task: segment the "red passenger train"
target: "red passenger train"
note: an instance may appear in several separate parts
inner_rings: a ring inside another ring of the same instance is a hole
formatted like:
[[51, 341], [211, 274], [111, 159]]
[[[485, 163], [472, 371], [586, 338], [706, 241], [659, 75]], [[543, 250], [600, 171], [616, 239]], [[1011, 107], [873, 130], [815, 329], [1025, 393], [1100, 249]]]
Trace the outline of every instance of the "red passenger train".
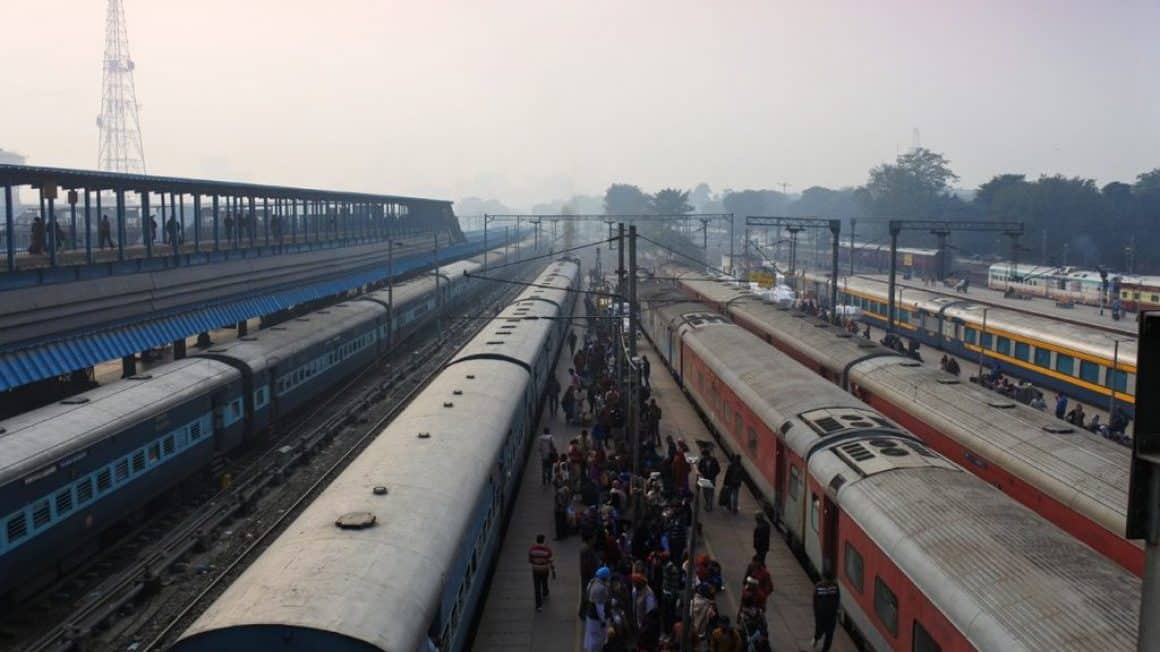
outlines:
[[1140, 580], [933, 450], [916, 437], [845, 391], [823, 380], [702, 303], [683, 300], [675, 291], [659, 287], [646, 288], [642, 324], [689, 395], [707, 417], [730, 454], [740, 455], [749, 476], [778, 517], [788, 539], [803, 550], [813, 568], [832, 570], [840, 583], [846, 619], [874, 649], [929, 652], [943, 650], [1130, 650], [1135, 644]]
[[1142, 575], [1145, 553], [1140, 543], [1124, 539], [1131, 450], [1074, 427], [1054, 417], [896, 353], [887, 348], [835, 328], [821, 320], [762, 301], [744, 289], [682, 268], [671, 268], [665, 275], [680, 278], [679, 284], [685, 294], [708, 303], [756, 336], [846, 390], [921, 437], [929, 446], [989, 482], [1133, 573]]

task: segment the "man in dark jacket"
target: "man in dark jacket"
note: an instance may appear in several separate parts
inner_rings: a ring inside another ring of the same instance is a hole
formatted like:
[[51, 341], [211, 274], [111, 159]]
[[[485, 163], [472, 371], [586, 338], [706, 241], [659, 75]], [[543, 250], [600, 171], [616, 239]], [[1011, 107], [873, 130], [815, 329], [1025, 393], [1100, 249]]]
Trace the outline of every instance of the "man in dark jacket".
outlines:
[[828, 652], [831, 646], [837, 621], [837, 614], [840, 601], [840, 591], [831, 571], [826, 571], [821, 580], [815, 585], [813, 597], [813, 606], [815, 622], [815, 632], [812, 647], [816, 648], [818, 642], [824, 640], [822, 652]]
[[723, 506], [734, 514], [738, 514], [738, 509], [740, 488], [743, 481], [743, 471], [739, 455], [734, 455], [727, 467], [723, 481], [721, 502]]
[[764, 566], [770, 543], [771, 528], [763, 513], [759, 511], [756, 515], [756, 524], [753, 535], [753, 544], [756, 558], [760, 559], [761, 562]]
[[720, 466], [711, 450], [706, 450], [704, 454], [698, 462], [698, 471], [701, 477], [708, 480], [710, 486], [703, 488], [703, 496], [705, 511], [712, 512], [716, 478], [720, 470]]

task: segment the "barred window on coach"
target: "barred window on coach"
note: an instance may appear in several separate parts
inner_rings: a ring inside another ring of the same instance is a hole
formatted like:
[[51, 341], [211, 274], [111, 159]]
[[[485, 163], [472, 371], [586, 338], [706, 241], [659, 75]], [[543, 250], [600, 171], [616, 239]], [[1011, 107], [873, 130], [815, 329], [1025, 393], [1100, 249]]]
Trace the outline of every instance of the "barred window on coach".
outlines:
[[880, 577], [876, 575], [875, 580], [874, 607], [880, 621], [891, 635], [897, 637], [898, 633], [898, 601], [896, 595]]
[[864, 564], [862, 556], [850, 542], [846, 542], [845, 546], [844, 557], [845, 574], [852, 586], [856, 589], [858, 593], [862, 593], [864, 584]]

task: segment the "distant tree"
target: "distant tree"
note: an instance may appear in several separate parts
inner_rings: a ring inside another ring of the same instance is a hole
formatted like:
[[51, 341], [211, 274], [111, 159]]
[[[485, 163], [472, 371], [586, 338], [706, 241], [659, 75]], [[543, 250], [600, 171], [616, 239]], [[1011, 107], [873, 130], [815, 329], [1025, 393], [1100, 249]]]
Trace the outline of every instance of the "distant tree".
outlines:
[[604, 199], [604, 214], [640, 214], [649, 213], [651, 206], [651, 198], [636, 185], [613, 183], [606, 191]]
[[1141, 196], [1152, 194], [1160, 197], [1160, 168], [1156, 168], [1148, 172], [1142, 173], [1137, 176], [1137, 180], [1132, 189], [1136, 195]]
[[894, 164], [882, 164], [871, 169], [864, 197], [868, 203], [866, 207], [873, 216], [917, 219], [934, 217], [941, 214], [940, 206], [944, 201], [949, 190], [949, 184], [960, 179], [949, 167], [949, 161], [942, 155], [923, 148], [919, 148], [898, 156]]
[[688, 203], [690, 192], [671, 188], [666, 188], [657, 192], [652, 199], [652, 212], [659, 214], [685, 214], [693, 211], [693, 206]]
[[785, 215], [789, 202], [787, 196], [775, 190], [742, 190], [740, 191], [726, 191], [722, 201], [725, 212], [732, 213], [736, 237], [740, 239], [744, 235], [746, 216], [770, 216]]
[[1110, 217], [1120, 216], [1125, 217], [1131, 216], [1134, 212], [1136, 199], [1133, 193], [1133, 187], [1127, 183], [1119, 182], [1111, 182], [1100, 188], [1100, 193], [1104, 200]]
[[697, 184], [690, 194], [689, 200], [692, 204], [695, 210], [701, 212], [705, 212], [705, 206], [714, 200], [714, 196], [710, 187], [707, 183], [703, 182]]
[[1012, 188], [1017, 188], [1027, 193], [1027, 184], [1025, 175], [1019, 174], [1000, 174], [985, 183], [980, 185], [973, 201], [982, 211], [985, 216], [990, 216], [995, 214], [997, 206], [997, 201], [1000, 195]]
[[798, 199], [789, 205], [787, 209], [788, 214], [792, 216], [828, 218], [838, 218], [859, 217], [863, 215], [862, 207], [859, 203], [854, 189], [846, 188], [835, 190], [818, 186], [812, 186], [803, 191]]

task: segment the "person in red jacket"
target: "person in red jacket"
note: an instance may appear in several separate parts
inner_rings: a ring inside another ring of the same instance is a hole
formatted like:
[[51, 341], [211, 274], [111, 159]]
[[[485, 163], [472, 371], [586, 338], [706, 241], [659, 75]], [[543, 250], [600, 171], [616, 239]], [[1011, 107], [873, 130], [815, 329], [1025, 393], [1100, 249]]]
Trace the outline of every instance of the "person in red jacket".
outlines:
[[533, 577], [535, 604], [537, 613], [542, 611], [543, 601], [549, 596], [549, 589], [548, 585], [549, 575], [555, 573], [553, 551], [545, 542], [546, 536], [540, 533], [536, 538], [536, 543], [530, 547], [528, 556], [532, 571]]
[[688, 489], [688, 479], [691, 469], [686, 456], [688, 449], [684, 442], [682, 441], [678, 443], [677, 450], [672, 462], [672, 470], [675, 488], [678, 493]]

